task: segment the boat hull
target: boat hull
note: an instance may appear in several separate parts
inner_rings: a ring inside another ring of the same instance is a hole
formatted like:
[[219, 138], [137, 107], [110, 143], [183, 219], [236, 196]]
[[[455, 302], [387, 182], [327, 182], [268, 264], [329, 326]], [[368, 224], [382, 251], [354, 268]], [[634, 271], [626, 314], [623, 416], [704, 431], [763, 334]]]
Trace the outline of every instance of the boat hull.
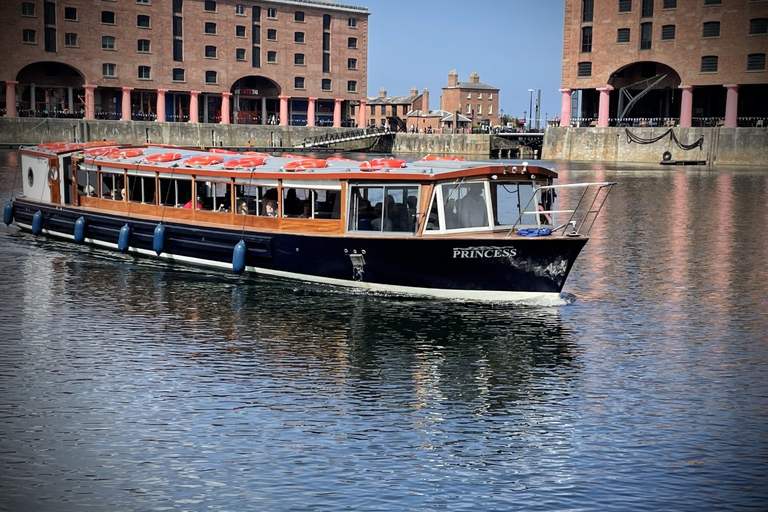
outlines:
[[232, 272], [236, 244], [245, 241], [244, 274], [265, 274], [286, 278], [398, 294], [492, 301], [524, 300], [544, 295], [556, 295], [561, 292], [574, 262], [587, 241], [586, 237], [522, 237], [490, 236], [486, 239], [454, 237], [407, 237], [385, 236], [373, 238], [352, 235], [302, 234], [247, 230], [211, 225], [195, 225], [173, 221], [162, 221], [164, 230], [161, 253], [157, 253], [156, 229], [161, 219], [141, 218], [96, 211], [79, 207], [53, 206], [18, 197], [14, 202], [15, 220], [22, 230], [33, 232], [34, 215], [39, 211], [42, 217], [41, 234], [121, 251], [138, 256], [157, 257], [170, 261], [217, 268]]

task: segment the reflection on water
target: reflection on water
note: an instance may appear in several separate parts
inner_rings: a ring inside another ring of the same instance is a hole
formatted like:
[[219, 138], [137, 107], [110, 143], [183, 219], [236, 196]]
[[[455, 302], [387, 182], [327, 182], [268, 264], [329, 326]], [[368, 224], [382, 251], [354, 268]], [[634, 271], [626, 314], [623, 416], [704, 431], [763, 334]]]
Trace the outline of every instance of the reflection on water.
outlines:
[[[768, 386], [766, 382], [768, 318], [762, 308], [768, 240], [753, 226], [768, 223], [768, 173], [743, 170], [560, 168], [562, 182], [618, 181], [566, 288], [577, 297], [574, 304], [555, 308], [500, 306], [357, 295], [269, 279], [244, 280], [226, 274], [176, 268], [6, 230], [0, 231], [0, 351], [0, 510], [434, 510], [658, 510], [759, 509], [768, 499], [765, 483]], [[15, 183], [7, 168], [13, 153], [0, 151], [0, 198], [10, 198]]]

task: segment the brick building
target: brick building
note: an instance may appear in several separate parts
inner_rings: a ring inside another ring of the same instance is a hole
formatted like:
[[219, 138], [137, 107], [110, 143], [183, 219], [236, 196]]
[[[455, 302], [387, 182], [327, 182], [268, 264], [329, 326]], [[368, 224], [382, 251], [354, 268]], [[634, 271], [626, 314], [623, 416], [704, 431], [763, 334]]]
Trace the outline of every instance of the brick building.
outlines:
[[369, 98], [367, 103], [370, 110], [368, 116], [369, 126], [379, 126], [386, 127], [388, 124], [393, 131], [403, 131], [405, 130], [408, 113], [417, 110], [428, 110], [428, 92], [425, 88], [423, 93], [419, 94], [417, 88], [413, 87], [408, 96], [388, 96], [387, 91], [383, 88], [380, 89], [378, 97]]
[[478, 73], [471, 73], [469, 82], [459, 82], [457, 73], [454, 69], [448, 75], [448, 85], [442, 89], [440, 105], [441, 110], [448, 112], [457, 112], [470, 119], [470, 123], [474, 125], [495, 125], [498, 121], [499, 89], [489, 85], [481, 83]]
[[645, 124], [750, 126], [762, 124], [762, 118], [768, 117], [768, 74], [766, 70], [766, 52], [768, 48], [768, 0], [565, 0], [561, 127], [583, 120], [602, 126], [631, 124], [645, 119]]
[[6, 116], [30, 115], [67, 116], [110, 119], [299, 125], [365, 125], [367, 82], [368, 9], [316, 0], [92, 0], [8, 0], [0, 27], [0, 45], [8, 51], [0, 68], [0, 102]]

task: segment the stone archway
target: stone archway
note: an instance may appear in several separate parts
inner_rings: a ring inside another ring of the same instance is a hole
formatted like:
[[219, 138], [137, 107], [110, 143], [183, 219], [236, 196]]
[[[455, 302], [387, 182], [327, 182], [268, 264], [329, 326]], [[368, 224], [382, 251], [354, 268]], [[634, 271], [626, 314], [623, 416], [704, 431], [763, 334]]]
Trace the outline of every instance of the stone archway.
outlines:
[[279, 99], [281, 88], [276, 82], [266, 77], [253, 75], [237, 79], [231, 88], [233, 106], [232, 110], [233, 124], [271, 124], [278, 118], [280, 108]]
[[634, 124], [648, 120], [658, 120], [674, 118], [679, 118], [681, 92], [679, 88], [681, 81], [680, 75], [672, 68], [664, 64], [650, 61], [636, 62], [621, 68], [612, 74], [608, 83], [615, 89], [611, 95], [610, 110], [610, 117], [618, 120], [619, 124]]
[[84, 75], [78, 70], [66, 64], [47, 61], [43, 61], [27, 65], [19, 71], [16, 78], [17, 84], [15, 90], [18, 107], [18, 115], [26, 117], [82, 117], [85, 111], [85, 104]]

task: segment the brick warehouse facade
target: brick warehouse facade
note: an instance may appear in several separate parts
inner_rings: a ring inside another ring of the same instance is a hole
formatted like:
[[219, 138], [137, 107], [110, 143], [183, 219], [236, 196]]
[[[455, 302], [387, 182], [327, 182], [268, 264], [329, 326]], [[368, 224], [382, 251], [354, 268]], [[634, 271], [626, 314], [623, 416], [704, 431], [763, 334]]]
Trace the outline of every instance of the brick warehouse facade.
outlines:
[[325, 126], [365, 125], [367, 82], [368, 9], [315, 0], [11, 0], [5, 4], [0, 43], [8, 51], [0, 68], [0, 103], [6, 116], [46, 116], [106, 119]]
[[[762, 126], [768, 115], [768, 73], [766, 69], [766, 53], [768, 49], [768, 0], [565, 0], [561, 127], [586, 121], [598, 126], [637, 124], [695, 126]], [[575, 104], [578, 90], [580, 105]]]

